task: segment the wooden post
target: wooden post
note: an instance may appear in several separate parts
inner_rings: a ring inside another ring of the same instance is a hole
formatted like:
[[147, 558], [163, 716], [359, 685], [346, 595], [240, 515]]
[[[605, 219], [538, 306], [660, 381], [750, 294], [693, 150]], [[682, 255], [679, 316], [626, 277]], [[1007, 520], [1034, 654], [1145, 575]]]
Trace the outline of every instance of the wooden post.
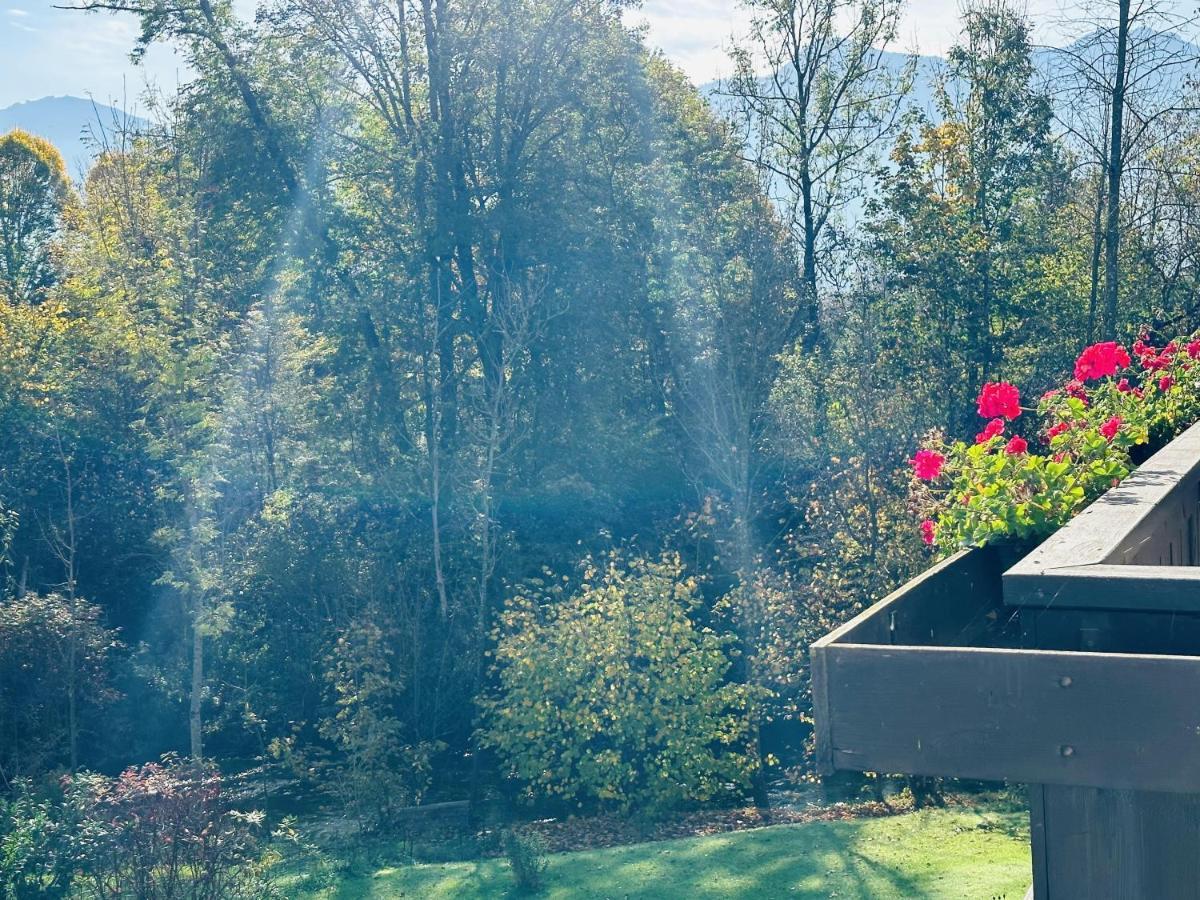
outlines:
[[1200, 897], [1200, 798], [1192, 794], [1173, 794], [1037, 784], [1030, 789], [1035, 900], [1183, 900]]

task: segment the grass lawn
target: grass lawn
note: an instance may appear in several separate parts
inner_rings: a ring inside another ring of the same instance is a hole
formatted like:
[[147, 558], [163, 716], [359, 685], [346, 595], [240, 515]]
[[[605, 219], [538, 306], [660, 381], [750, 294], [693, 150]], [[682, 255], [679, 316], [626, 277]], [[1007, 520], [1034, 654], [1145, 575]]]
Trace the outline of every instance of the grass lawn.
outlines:
[[[972, 898], [1022, 900], [1031, 878], [1026, 815], [1013, 812], [930, 810], [887, 818], [777, 826], [727, 834], [551, 856], [543, 898], [613, 898], [617, 900], [703, 900], [707, 898], [923, 898]], [[307, 893], [298, 882], [285, 889], [288, 896], [327, 900], [359, 900], [363, 898], [418, 898], [432, 900], [517, 897], [506, 862], [493, 859], [477, 862], [395, 867], [344, 878], [337, 888]]]

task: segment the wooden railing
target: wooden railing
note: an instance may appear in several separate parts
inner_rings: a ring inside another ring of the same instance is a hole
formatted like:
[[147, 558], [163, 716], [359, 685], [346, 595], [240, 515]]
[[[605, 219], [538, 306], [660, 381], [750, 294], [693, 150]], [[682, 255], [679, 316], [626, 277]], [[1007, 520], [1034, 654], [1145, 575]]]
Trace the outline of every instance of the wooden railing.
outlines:
[[1195, 425], [1156, 454], [1122, 484], [1113, 488], [1004, 575], [1004, 600], [1009, 604], [1018, 606], [1149, 611], [1200, 611], [1200, 447], [1200, 425]]
[[1113, 898], [1200, 898], [1200, 570], [1200, 429], [1200, 424], [1183, 434], [1007, 572], [994, 549], [964, 551], [944, 561], [813, 645], [812, 656], [818, 763], [823, 770], [846, 769], [1016, 781], [1030, 783], [1035, 894], [1041, 900]]

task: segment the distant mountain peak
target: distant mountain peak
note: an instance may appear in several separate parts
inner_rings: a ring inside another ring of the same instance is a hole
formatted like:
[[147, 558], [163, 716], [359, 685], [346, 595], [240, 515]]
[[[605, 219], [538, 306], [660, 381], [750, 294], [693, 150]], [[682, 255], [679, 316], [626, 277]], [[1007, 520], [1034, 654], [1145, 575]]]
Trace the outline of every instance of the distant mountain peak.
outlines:
[[0, 133], [19, 128], [49, 140], [60, 150], [73, 177], [81, 178], [98, 152], [93, 137], [102, 132], [111, 132], [116, 124], [123, 123], [137, 127], [144, 123], [144, 119], [111, 106], [80, 97], [65, 95], [21, 101], [0, 109]]

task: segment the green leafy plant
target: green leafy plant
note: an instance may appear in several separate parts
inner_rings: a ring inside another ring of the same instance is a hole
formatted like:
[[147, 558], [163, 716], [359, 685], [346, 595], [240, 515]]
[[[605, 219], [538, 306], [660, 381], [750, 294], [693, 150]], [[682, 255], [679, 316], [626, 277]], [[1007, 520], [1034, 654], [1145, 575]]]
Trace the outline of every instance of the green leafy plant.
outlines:
[[503, 614], [495, 653], [499, 692], [487, 703], [483, 740], [506, 760], [510, 777], [525, 786], [528, 798], [557, 797], [580, 803], [590, 800], [651, 814], [689, 800], [707, 800], [726, 790], [744, 788], [757, 762], [749, 751], [751, 713], [761, 694], [752, 687], [729, 682], [728, 640], [692, 620], [699, 604], [698, 583], [684, 573], [677, 555], [654, 560], [625, 559], [615, 554], [601, 564], [585, 563], [580, 584], [571, 592], [564, 581], [540, 583], [510, 600]]
[[526, 834], [511, 828], [504, 830], [502, 837], [503, 849], [519, 891], [526, 893], [535, 893], [541, 890], [544, 885], [544, 875], [548, 865], [544, 844], [536, 835]]
[[63, 781], [65, 798], [60, 815], [73, 823], [71, 861], [79, 869], [74, 883], [77, 895], [85, 898], [142, 897], [163, 900], [264, 900], [278, 895], [261, 867], [263, 814], [256, 812], [240, 812], [232, 808], [230, 797], [214, 764], [167, 756], [162, 762], [129, 768], [115, 778], [92, 774], [79, 774]]
[[34, 898], [56, 898], [69, 896], [75, 872], [72, 850], [73, 823], [63, 814], [64, 808], [51, 797], [41, 796], [27, 779], [14, 784], [10, 800], [0, 800], [0, 897], [4, 900], [30, 900]]
[[324, 675], [330, 707], [317, 726], [327, 745], [296, 749], [293, 741], [276, 740], [272, 745], [272, 753], [290, 763], [300, 774], [315, 777], [322, 787], [338, 799], [347, 814], [364, 833], [386, 832], [394, 827], [396, 810], [420, 803], [431, 782], [434, 758], [445, 746], [438, 741], [409, 741], [397, 709], [403, 683], [397, 671], [394, 649], [398, 639], [392, 622], [384, 610], [372, 607], [341, 630], [324, 660], [326, 667]]
[[[1048, 536], [1106, 490], [1118, 484], [1135, 468], [1135, 458], [1168, 440], [1200, 416], [1200, 339], [1180, 339], [1156, 348], [1145, 333], [1133, 344], [1133, 356], [1116, 342], [1103, 342], [1086, 348], [1076, 362], [1074, 377], [1061, 388], [1045, 392], [1033, 410], [1022, 405], [1018, 388], [1003, 381], [986, 384], [978, 397], [978, 413], [988, 422], [972, 444], [961, 440], [949, 442], [939, 433], [930, 434], [913, 457], [913, 506], [922, 518], [921, 529], [925, 543], [946, 551], [1004, 541], [1028, 541]], [[1040, 423], [1029, 439], [1013, 429], [1024, 412], [1034, 412]]]

